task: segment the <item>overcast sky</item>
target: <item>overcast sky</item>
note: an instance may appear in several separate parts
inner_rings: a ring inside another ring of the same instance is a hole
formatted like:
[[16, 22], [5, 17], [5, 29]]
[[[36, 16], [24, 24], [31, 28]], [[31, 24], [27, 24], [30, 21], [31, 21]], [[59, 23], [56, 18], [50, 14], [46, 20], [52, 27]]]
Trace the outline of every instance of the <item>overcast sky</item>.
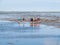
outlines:
[[60, 11], [60, 0], [0, 0], [0, 11]]

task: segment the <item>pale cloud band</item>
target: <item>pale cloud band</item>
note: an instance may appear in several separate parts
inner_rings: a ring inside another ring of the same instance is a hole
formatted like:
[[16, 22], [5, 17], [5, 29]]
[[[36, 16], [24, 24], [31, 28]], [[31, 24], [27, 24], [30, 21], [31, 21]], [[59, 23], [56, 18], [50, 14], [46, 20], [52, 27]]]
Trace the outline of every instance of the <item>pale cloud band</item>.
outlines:
[[0, 0], [0, 11], [60, 11], [60, 0]]

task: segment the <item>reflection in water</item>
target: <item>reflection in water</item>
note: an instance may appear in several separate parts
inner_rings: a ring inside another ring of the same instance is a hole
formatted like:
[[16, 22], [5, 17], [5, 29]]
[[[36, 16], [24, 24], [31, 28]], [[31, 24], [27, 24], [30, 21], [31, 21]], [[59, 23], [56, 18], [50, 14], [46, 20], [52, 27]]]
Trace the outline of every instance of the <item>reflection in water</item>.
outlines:
[[[19, 25], [18, 27], [18, 24], [14, 22], [1, 22], [0, 25], [0, 45], [59, 45], [60, 41], [60, 36], [59, 36], [60, 33], [60, 29], [54, 28], [56, 27], [51, 27], [44, 25], [40, 25], [40, 27], [33, 27], [29, 26], [29, 23], [25, 23], [25, 27], [24, 28], [22, 22], [20, 27]], [[20, 37], [24, 37], [25, 38], [20, 38]], [[57, 36], [58, 34], [58, 37], [55, 36]], [[37, 38], [33, 38], [36, 37], [37, 37]], [[53, 30], [52, 31], [52, 29], [53, 29]], [[48, 36], [47, 37], [47, 35], [48, 35]], [[50, 36], [49, 37], [49, 35], [50, 35]], [[51, 37], [51, 35], [52, 35], [52, 36]], [[54, 35], [54, 36], [53, 37], [53, 35]], [[29, 37], [31, 38], [28, 38]], [[38, 37], [39, 37], [40, 38], [38, 38]]]
[[49, 38], [48, 40], [48, 38], [44, 40], [44, 45], [57, 45], [57, 39], [51, 38], [52, 39]]
[[[22, 22], [19, 27], [18, 24], [14, 22], [8, 22], [10, 23], [6, 22], [2, 22], [1, 24], [0, 22], [0, 31], [18, 31], [22, 32], [26, 32], [30, 31], [28, 32], [32, 31], [36, 31], [40, 29], [40, 27], [33, 27], [29, 25], [31, 24], [27, 23], [24, 24]], [[23, 25], [24, 25], [24, 26], [23, 27]]]

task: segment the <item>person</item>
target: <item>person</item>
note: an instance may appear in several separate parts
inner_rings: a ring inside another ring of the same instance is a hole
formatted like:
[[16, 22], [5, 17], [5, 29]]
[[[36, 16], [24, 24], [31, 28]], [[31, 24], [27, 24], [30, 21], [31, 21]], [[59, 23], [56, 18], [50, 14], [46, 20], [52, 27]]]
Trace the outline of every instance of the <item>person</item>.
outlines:
[[20, 21], [22, 20], [19, 16], [16, 21], [20, 27]]
[[40, 18], [37, 18], [37, 26], [41, 25], [40, 24]]
[[19, 17], [16, 19], [19, 21], [23, 20]]
[[34, 22], [33, 18], [30, 18], [30, 26], [33, 26], [33, 20]]
[[31, 18], [30, 21], [31, 21], [30, 26], [37, 26], [36, 21], [37, 21], [36, 18]]
[[38, 19], [34, 18], [34, 26], [37, 26], [37, 20]]
[[31, 21], [30, 26], [39, 26], [40, 24], [40, 18], [31, 18], [30, 21]]
[[25, 21], [27, 20], [23, 17], [22, 19], [23, 27], [25, 26]]
[[24, 16], [22, 19], [23, 23], [25, 20]]

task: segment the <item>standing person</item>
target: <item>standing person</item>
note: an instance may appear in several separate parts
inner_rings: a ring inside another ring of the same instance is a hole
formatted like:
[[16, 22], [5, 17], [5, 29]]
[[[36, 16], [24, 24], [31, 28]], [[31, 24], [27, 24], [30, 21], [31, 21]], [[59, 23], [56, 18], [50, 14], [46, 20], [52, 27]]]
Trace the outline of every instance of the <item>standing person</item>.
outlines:
[[37, 20], [38, 19], [34, 18], [34, 26], [37, 26]]
[[25, 21], [26, 21], [24, 17], [22, 19], [23, 24], [23, 28], [25, 25]]
[[22, 19], [19, 17], [16, 19], [19, 21]]
[[34, 22], [33, 18], [30, 18], [30, 26], [33, 26], [33, 20]]
[[37, 26], [36, 21], [37, 21], [36, 18], [32, 18], [30, 19], [31, 21], [30, 26]]
[[22, 21], [25, 21], [25, 18], [23, 16]]
[[40, 24], [40, 18], [33, 18], [32, 24], [30, 25], [35, 26], [39, 26]]
[[19, 16], [16, 21], [19, 25], [20, 27], [20, 21], [22, 20]]
[[40, 18], [37, 18], [37, 26], [41, 25], [40, 24]]

